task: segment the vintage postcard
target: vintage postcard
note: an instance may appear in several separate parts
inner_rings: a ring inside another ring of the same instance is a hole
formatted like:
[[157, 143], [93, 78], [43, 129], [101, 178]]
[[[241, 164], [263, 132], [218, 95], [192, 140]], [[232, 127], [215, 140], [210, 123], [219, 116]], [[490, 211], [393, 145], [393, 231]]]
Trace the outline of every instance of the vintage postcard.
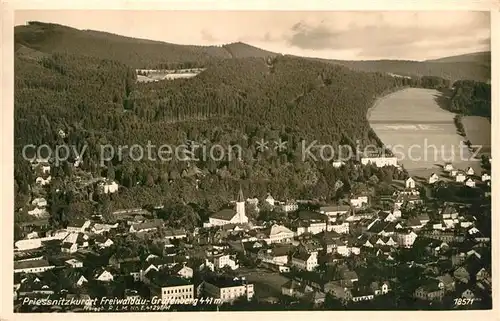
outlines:
[[[492, 202], [493, 171], [492, 128], [494, 122], [492, 92], [498, 90], [498, 78], [492, 73], [494, 42], [491, 27], [498, 15], [489, 7], [430, 10], [379, 8], [283, 8], [279, 10], [191, 7], [184, 11], [124, 4], [121, 11], [104, 8], [10, 7], [9, 29], [3, 28], [9, 55], [4, 54], [4, 76], [4, 96], [12, 87], [11, 128], [13, 166], [6, 175], [13, 175], [7, 232], [3, 284], [12, 305], [0, 317], [7, 319], [50, 313], [117, 313], [140, 312], [153, 317], [176, 312], [202, 312], [214, 319], [217, 312], [312, 311], [475, 311], [492, 320], [498, 271]], [[195, 318], [201, 315], [174, 313]]]

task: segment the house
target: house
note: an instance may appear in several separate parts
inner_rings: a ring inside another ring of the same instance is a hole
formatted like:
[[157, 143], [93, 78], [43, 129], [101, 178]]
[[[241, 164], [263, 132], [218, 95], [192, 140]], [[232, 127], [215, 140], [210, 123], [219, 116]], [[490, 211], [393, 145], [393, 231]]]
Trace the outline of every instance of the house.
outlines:
[[53, 289], [45, 282], [41, 280], [37, 277], [28, 277], [20, 283], [17, 293], [20, 297], [37, 296], [41, 295], [46, 296], [50, 295], [54, 293]]
[[459, 183], [460, 183], [464, 182], [467, 178], [467, 176], [462, 172], [458, 172], [455, 177], [455, 181]]
[[172, 273], [173, 272], [183, 278], [191, 279], [193, 276], [193, 272], [194, 272], [192, 268], [183, 264], [178, 264], [171, 268]]
[[211, 297], [215, 299], [219, 299], [223, 302], [232, 302], [238, 298], [243, 297], [250, 301], [254, 295], [254, 285], [250, 283], [246, 282], [245, 278], [230, 278], [222, 276], [223, 277], [214, 277], [205, 279], [202, 283], [199, 288], [198, 294], [207, 297]]
[[282, 225], [274, 224], [271, 227], [265, 230], [266, 239], [265, 240], [268, 244], [279, 243], [288, 243], [292, 241], [294, 236], [294, 232]]
[[271, 206], [275, 206], [275, 200], [272, 196], [271, 194], [268, 194], [265, 200], [265, 202], [266, 202]]
[[294, 253], [291, 258], [291, 265], [295, 267], [300, 270], [313, 271], [318, 265], [317, 256], [317, 252], [308, 253], [303, 251], [299, 251], [295, 253]]
[[472, 167], [468, 167], [466, 171], [466, 174], [470, 176], [474, 175], [475, 173], [474, 169]]
[[303, 219], [299, 219], [293, 223], [296, 228], [296, 235], [299, 236], [305, 233], [315, 234], [319, 234], [327, 229], [327, 225], [326, 221], [320, 220], [315, 220], [311, 219], [309, 220]]
[[441, 284], [443, 285], [443, 288], [445, 292], [451, 292], [455, 291], [455, 279], [449, 274], [446, 274], [439, 276], [436, 278], [438, 281], [438, 285]]
[[95, 244], [99, 246], [101, 248], [107, 248], [113, 245], [114, 243], [110, 238], [100, 237], [99, 237], [95, 239]]
[[111, 194], [117, 192], [119, 188], [119, 186], [116, 182], [107, 180], [104, 182], [100, 182], [99, 185], [99, 191], [102, 193], [107, 194]]
[[377, 282], [375, 281], [370, 284], [370, 287], [376, 297], [378, 295], [383, 295], [387, 294], [390, 290], [389, 282], [387, 281], [381, 282]]
[[471, 188], [475, 187], [476, 185], [475, 181], [473, 179], [469, 178], [465, 181], [465, 185]]
[[417, 298], [422, 300], [431, 301], [441, 301], [444, 295], [444, 289], [440, 287], [438, 283], [434, 282], [431, 282], [427, 284], [419, 287], [415, 290], [414, 295]]
[[14, 261], [14, 273], [22, 273], [20, 272], [29, 273], [39, 273], [55, 268], [55, 265], [50, 264], [47, 260], [42, 258], [43, 259], [36, 259], [26, 260]]
[[447, 172], [451, 172], [454, 168], [452, 164], [450, 163], [446, 163], [443, 168], [443, 170]]
[[490, 273], [484, 268], [481, 268], [476, 274], [476, 280], [479, 281], [490, 279], [491, 277]]
[[399, 245], [404, 248], [411, 248], [417, 237], [417, 235], [414, 231], [410, 230], [405, 230], [407, 231], [398, 231], [396, 235], [396, 238]]
[[119, 223], [111, 224], [107, 224], [95, 223], [94, 225], [93, 223], [90, 229], [92, 233], [97, 234], [103, 234], [101, 233], [112, 231], [110, 230], [118, 228]]
[[415, 187], [415, 180], [411, 177], [410, 177], [405, 181], [405, 185], [406, 189], [414, 189]]
[[61, 246], [61, 252], [64, 253], [73, 253], [77, 252], [78, 248], [78, 247], [77, 243], [64, 242]]
[[373, 293], [369, 288], [365, 287], [361, 287], [359, 288], [353, 288], [351, 291], [352, 295], [352, 299], [351, 299], [353, 302], [368, 301], [373, 299], [375, 295]]
[[461, 298], [470, 299], [474, 299], [476, 296], [472, 290], [470, 289], [466, 289], [466, 290], [462, 292], [461, 297]]
[[245, 213], [245, 202], [241, 188], [240, 189], [238, 195], [237, 201], [236, 202], [235, 209], [224, 209], [220, 211], [213, 214], [209, 219], [209, 226], [220, 226], [228, 224], [243, 224], [248, 223], [248, 218]]
[[328, 216], [329, 220], [335, 222], [338, 216], [346, 214], [352, 208], [348, 205], [337, 205], [335, 206], [328, 206], [320, 207], [319, 212], [324, 215]]
[[297, 281], [292, 279], [281, 286], [281, 291], [284, 296], [288, 296], [298, 298], [302, 298], [305, 294], [310, 292], [314, 292], [314, 289], [310, 286], [305, 283]]
[[45, 198], [36, 198], [30, 203], [33, 205], [38, 206], [36, 207], [42, 208], [47, 206], [47, 202]]
[[94, 279], [97, 281], [105, 282], [109, 282], [113, 281], [114, 278], [112, 274], [108, 271], [102, 268], [101, 268], [94, 272]]
[[329, 282], [324, 285], [324, 288], [325, 292], [329, 293], [334, 297], [342, 301], [342, 302], [346, 302], [351, 301], [353, 296], [352, 295], [351, 290], [347, 287], [341, 284], [341, 282], [333, 281], [334, 282]]
[[457, 171], [459, 170], [454, 169], [450, 171], [449, 174], [451, 177], [456, 177], [459, 172]]
[[185, 278], [177, 277], [163, 274], [160, 272], [154, 272], [148, 282], [150, 288], [150, 292], [154, 295], [161, 297], [163, 302], [168, 302], [171, 304], [175, 304], [175, 302], [188, 302], [195, 299], [195, 295], [194, 286], [190, 280]]
[[453, 273], [454, 278], [460, 282], [464, 283], [468, 283], [470, 279], [470, 277], [469, 273], [465, 267], [461, 266], [456, 269], [455, 270]]
[[142, 233], [147, 232], [154, 231], [163, 226], [163, 220], [159, 219], [155, 219], [151, 220], [148, 220], [141, 223], [131, 224], [129, 231], [131, 233]]
[[177, 239], [182, 239], [187, 238], [187, 233], [185, 229], [168, 229], [164, 231], [164, 237], [166, 240]]
[[50, 183], [51, 179], [51, 176], [49, 176], [45, 179], [42, 177], [37, 177], [35, 181], [38, 184], [42, 186], [44, 186]]
[[429, 178], [428, 181], [429, 184], [433, 184], [437, 182], [438, 180], [439, 182], [439, 177], [436, 173], [432, 173]]
[[281, 206], [282, 211], [286, 213], [291, 212], [297, 211], [298, 209], [298, 204], [294, 201], [288, 200], [283, 204]]
[[265, 249], [261, 249], [257, 254], [258, 259], [262, 260], [262, 262], [267, 263], [278, 265], [284, 265], [288, 264], [288, 255], [290, 251], [293, 247], [285, 246], [274, 246], [276, 247]]
[[453, 206], [447, 205], [446, 205], [441, 212], [441, 218], [444, 219], [456, 219], [458, 216], [458, 211]]
[[368, 196], [364, 195], [360, 195], [356, 197], [353, 197], [350, 199], [350, 203], [353, 207], [358, 208], [360, 208], [368, 204]]
[[83, 266], [83, 262], [72, 258], [72, 259], [67, 260], [65, 261], [66, 265], [67, 265], [72, 268], [82, 268]]
[[481, 177], [481, 180], [484, 182], [489, 181], [491, 180], [491, 176], [487, 173], [483, 173]]
[[339, 168], [343, 166], [344, 164], [345, 166], [345, 162], [341, 161], [334, 161], [333, 160], [332, 165], [335, 168]]
[[364, 165], [373, 164], [377, 167], [393, 166], [397, 166], [398, 161], [396, 157], [362, 157], [361, 160], [361, 164]]
[[50, 216], [49, 215], [45, 208], [44, 208], [37, 207], [33, 209], [26, 212], [30, 215], [38, 218], [42, 218]]
[[239, 268], [239, 266], [234, 257], [228, 254], [218, 254], [214, 256], [209, 260], [213, 263], [215, 268], [217, 269], [221, 269], [227, 266], [233, 270], [235, 270]]
[[78, 219], [71, 221], [66, 228], [67, 231], [71, 233], [72, 232], [76, 232], [74, 233], [80, 232], [84, 232], [90, 227], [91, 223], [91, 221], [89, 220]]
[[359, 279], [357, 273], [354, 271], [349, 270], [345, 270], [341, 272], [341, 276], [342, 280], [341, 281], [347, 284], [351, 284], [359, 281]]

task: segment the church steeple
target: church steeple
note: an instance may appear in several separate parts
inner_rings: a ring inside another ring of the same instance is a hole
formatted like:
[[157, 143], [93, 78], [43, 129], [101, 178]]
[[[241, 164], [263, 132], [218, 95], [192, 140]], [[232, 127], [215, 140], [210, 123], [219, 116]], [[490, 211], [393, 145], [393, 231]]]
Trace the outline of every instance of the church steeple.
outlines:
[[245, 202], [242, 190], [240, 184], [240, 187], [236, 203], [236, 212], [238, 223], [246, 223], [248, 222], [248, 218], [245, 213]]
[[241, 184], [239, 190], [239, 191], [237, 199], [237, 202], [245, 202], [243, 194], [241, 187]]

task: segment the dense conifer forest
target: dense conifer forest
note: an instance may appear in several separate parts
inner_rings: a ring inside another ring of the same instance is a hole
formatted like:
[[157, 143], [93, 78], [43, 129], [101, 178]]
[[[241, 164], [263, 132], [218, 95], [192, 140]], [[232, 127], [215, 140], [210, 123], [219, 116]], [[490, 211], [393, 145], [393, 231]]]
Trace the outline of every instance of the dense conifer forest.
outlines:
[[[52, 183], [46, 192], [53, 222], [60, 223], [97, 212], [106, 213], [122, 208], [175, 203], [176, 212], [185, 213], [190, 222], [178, 221], [184, 224], [194, 224], [235, 197], [240, 183], [247, 197], [263, 197], [268, 192], [279, 199], [319, 197], [325, 201], [341, 198], [346, 193], [356, 191], [357, 185], [402, 178], [407, 174], [392, 168], [357, 168], [351, 163], [340, 169], [333, 168], [330, 162], [301, 160], [301, 142], [356, 145], [381, 144], [367, 122], [366, 113], [376, 98], [401, 87], [414, 86], [430, 88], [446, 88], [457, 75], [443, 80], [443, 70], [455, 71], [447, 63], [434, 71], [427, 67], [423, 73], [411, 63], [399, 62], [377, 63], [371, 67], [356, 68], [349, 64], [273, 54], [241, 43], [218, 47], [183, 46], [129, 38], [93, 31], [82, 31], [63, 26], [40, 23], [33, 23], [15, 29], [15, 180], [16, 208], [20, 208], [37, 193], [32, 187], [36, 177], [27, 161], [22, 159], [22, 148], [27, 144], [55, 146], [59, 144], [75, 145], [78, 150], [87, 145], [80, 169], [67, 164], [51, 169]], [[100, 165], [100, 145], [181, 145], [192, 141], [202, 143], [209, 148], [216, 144], [227, 146], [236, 144], [244, 148], [241, 159], [182, 161], [140, 161], [115, 158]], [[204, 71], [194, 78], [144, 83], [136, 82], [136, 68], [160, 68], [205, 67]], [[116, 180], [121, 187], [120, 192], [111, 196], [94, 194], [92, 188], [69, 188], [70, 192], [62, 194], [56, 191], [63, 186], [68, 189], [81, 171]], [[273, 142], [280, 140], [287, 142], [286, 150], [274, 150], [272, 144], [264, 152], [256, 148], [261, 139]], [[412, 79], [390, 76], [385, 72], [400, 72], [399, 67], [393, 70], [393, 66], [405, 66], [407, 72], [415, 75]], [[471, 66], [470, 79], [482, 78], [482, 66], [475, 69]], [[372, 70], [368, 73], [347, 68]]]

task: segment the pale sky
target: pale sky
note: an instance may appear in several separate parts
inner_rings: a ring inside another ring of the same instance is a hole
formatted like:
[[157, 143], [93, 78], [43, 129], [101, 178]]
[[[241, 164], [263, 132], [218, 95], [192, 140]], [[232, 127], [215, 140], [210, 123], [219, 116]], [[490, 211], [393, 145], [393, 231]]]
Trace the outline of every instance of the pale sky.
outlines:
[[285, 11], [160, 11], [52, 10], [24, 10], [15, 12], [15, 24], [19, 25], [32, 20], [62, 24], [76, 28], [104, 31], [132, 37], [163, 41], [177, 44], [218, 45], [239, 41], [278, 53], [334, 59], [358, 60], [367, 59], [388, 59], [423, 60], [474, 52], [490, 50], [490, 12], [444, 11], [417, 11], [407, 12], [389, 11], [321, 12], [305, 11], [301, 12]]

